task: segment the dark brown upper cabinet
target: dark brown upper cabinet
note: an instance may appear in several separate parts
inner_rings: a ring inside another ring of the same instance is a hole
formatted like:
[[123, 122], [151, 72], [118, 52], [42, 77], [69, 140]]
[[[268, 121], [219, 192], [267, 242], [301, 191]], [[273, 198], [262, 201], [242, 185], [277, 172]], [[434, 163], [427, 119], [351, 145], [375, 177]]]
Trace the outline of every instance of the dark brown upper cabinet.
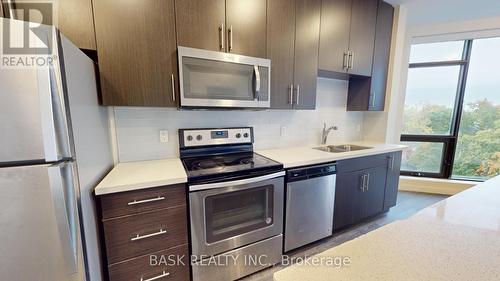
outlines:
[[349, 42], [350, 28], [352, 4], [352, 0], [322, 0], [321, 19], [321, 26], [319, 50], [319, 69], [334, 72], [347, 72], [347, 52], [349, 48]]
[[175, 0], [175, 11], [177, 30], [177, 42], [179, 46], [191, 47], [216, 51], [225, 51], [225, 40], [224, 36], [226, 32], [225, 25], [225, 0]]
[[319, 69], [325, 71], [358, 75], [370, 76], [372, 67], [375, 32], [375, 28], [377, 13], [377, 0], [322, 0], [322, 6], [321, 17], [320, 48], [319, 57], [320, 65]]
[[282, 109], [316, 109], [316, 90], [318, 62], [319, 35], [321, 4], [320, 0], [273, 0], [268, 2], [267, 53], [272, 62], [271, 81], [271, 108]]
[[227, 52], [257, 57], [266, 57], [266, 0], [176, 0], [175, 8], [176, 12], [177, 36], [178, 45], [188, 47]]
[[350, 32], [349, 49], [351, 53], [350, 64], [349, 74], [368, 76], [370, 76], [372, 72], [373, 55], [376, 27], [378, 0], [352, 0], [351, 27]]
[[117, 0], [100, 0], [94, 2], [94, 10], [102, 99], [103, 105], [124, 106], [176, 106], [178, 98], [176, 97], [177, 87], [177, 65], [174, 6], [174, 0], [123, 1]]
[[[31, 8], [39, 11], [42, 15], [42, 23], [56, 26], [71, 42], [81, 49], [96, 50], [96, 46], [94, 29], [94, 25], [91, 0], [55, 0], [51, 1], [55, 15], [51, 17], [51, 14], [47, 15], [49, 10], [43, 10], [39, 9], [40, 6], [30, 6], [36, 5], [36, 1], [34, 2], [18, 1], [12, 0], [9, 5], [5, 0], [0, 7], [0, 16], [19, 19], [26, 17], [17, 15]], [[10, 12], [9, 7], [15, 8], [17, 12]], [[30, 19], [37, 22], [37, 19]]]
[[376, 24], [376, 33], [373, 54], [373, 65], [371, 73], [371, 77], [361, 76], [350, 76], [349, 81], [347, 108], [348, 111], [384, 111], [385, 102], [390, 55], [394, 9], [391, 5], [380, 0], [378, 7], [378, 14]]
[[92, 4], [91, 0], [58, 0], [59, 9], [58, 16], [58, 23], [60, 31], [72, 42], [81, 49], [96, 50], [96, 44], [94, 28], [94, 21], [93, 17]]

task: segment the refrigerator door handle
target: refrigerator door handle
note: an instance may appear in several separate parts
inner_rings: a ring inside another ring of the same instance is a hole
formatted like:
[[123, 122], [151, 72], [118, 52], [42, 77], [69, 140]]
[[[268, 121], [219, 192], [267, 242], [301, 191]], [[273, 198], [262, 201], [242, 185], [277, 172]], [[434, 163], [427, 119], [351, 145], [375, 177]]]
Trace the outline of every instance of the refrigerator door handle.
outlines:
[[66, 108], [64, 101], [62, 86], [54, 68], [51, 66], [38, 69], [38, 84], [40, 101], [41, 121], [45, 159], [47, 162], [58, 161], [64, 158], [71, 158], [72, 154], [70, 140], [67, 113], [64, 108]]
[[62, 249], [67, 268], [67, 273], [72, 274], [78, 272], [78, 256], [79, 242], [78, 213], [76, 205], [75, 182], [73, 176], [73, 163], [69, 162], [63, 162], [48, 167], [48, 173], [51, 193], [55, 211], [55, 215]]

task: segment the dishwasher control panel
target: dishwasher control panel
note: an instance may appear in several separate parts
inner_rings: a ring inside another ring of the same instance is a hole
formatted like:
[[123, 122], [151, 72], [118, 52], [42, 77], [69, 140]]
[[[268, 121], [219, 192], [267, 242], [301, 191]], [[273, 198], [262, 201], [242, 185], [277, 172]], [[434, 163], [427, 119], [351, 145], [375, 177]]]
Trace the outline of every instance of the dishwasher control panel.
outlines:
[[287, 178], [288, 182], [301, 180], [328, 175], [335, 174], [337, 170], [336, 167], [336, 163], [329, 163], [325, 164], [303, 167], [301, 168], [291, 169], [287, 171]]

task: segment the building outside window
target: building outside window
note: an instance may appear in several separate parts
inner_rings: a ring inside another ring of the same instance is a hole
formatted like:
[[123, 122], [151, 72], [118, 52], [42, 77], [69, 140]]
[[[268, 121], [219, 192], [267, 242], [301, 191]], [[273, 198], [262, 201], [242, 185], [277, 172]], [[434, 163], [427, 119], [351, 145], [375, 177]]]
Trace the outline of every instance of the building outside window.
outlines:
[[442, 178], [477, 180], [485, 180], [500, 174], [500, 51], [500, 38], [478, 39], [412, 45], [406, 92], [401, 141], [410, 147], [403, 155], [402, 174], [407, 175]]

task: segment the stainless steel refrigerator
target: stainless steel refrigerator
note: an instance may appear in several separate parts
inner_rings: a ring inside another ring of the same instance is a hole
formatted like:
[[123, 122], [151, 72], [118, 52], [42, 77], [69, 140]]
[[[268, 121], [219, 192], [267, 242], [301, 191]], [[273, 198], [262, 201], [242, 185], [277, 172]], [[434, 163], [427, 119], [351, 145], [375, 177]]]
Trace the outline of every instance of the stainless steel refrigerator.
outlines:
[[[94, 62], [90, 59], [54, 28], [45, 26], [46, 40], [54, 42], [52, 50], [56, 63], [32, 67], [0, 67], [0, 280], [31, 281], [101, 280], [101, 272], [98, 236], [93, 189], [113, 165], [108, 119], [108, 109], [98, 105], [98, 100]], [[0, 33], [6, 25], [13, 30], [22, 30], [23, 22], [0, 18]], [[11, 34], [9, 40], [23, 40], [23, 34]], [[6, 40], [4, 32], [1, 37]]]

